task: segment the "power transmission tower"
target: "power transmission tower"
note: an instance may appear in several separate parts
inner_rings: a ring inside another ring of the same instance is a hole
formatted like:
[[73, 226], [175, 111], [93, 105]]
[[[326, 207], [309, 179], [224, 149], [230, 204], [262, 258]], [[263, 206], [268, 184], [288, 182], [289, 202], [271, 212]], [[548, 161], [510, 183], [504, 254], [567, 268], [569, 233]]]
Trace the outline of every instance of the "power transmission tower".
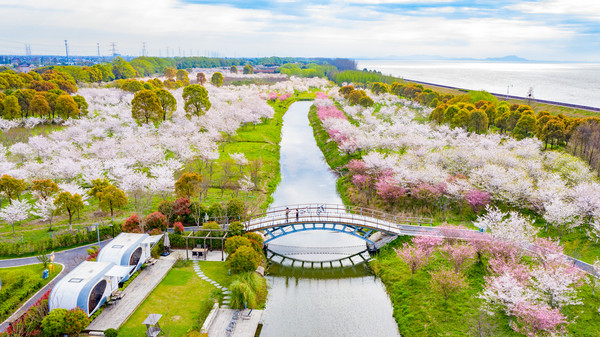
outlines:
[[116, 44], [115, 42], [111, 42], [112, 51], [113, 57], [116, 57], [117, 55], [116, 48]]
[[100, 47], [98, 42], [97, 44], [97, 50], [98, 56], [100, 59]]
[[179, 57], [183, 56], [182, 55], [181, 51], [181, 47], [179, 47]]
[[66, 63], [68, 64], [69, 57], [68, 52], [68, 44], [67, 40], [64, 40], [65, 44], [66, 56]]
[[167, 45], [166, 50], [166, 56], [168, 59], [169, 55], [169, 48]]
[[26, 56], [31, 56], [31, 48], [29, 44], [25, 44], [25, 52]]
[[142, 56], [146, 56], [146, 42], [143, 42]]

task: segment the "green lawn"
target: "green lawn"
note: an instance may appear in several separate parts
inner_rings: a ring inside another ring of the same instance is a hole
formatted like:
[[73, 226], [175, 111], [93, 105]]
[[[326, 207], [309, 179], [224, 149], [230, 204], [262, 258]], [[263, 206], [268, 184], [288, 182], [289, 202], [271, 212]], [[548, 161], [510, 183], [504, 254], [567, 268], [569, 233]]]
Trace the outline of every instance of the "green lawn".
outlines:
[[0, 321], [4, 320], [8, 317], [15, 311], [25, 302], [53, 279], [62, 270], [62, 266], [58, 264], [54, 264], [54, 272], [50, 274], [48, 278], [44, 280], [42, 277], [42, 272], [45, 269], [41, 263], [18, 267], [4, 268], [0, 268], [0, 279], [2, 282], [2, 287], [0, 290]]
[[[164, 331], [168, 332], [168, 336], [175, 337], [184, 336], [187, 332], [200, 328], [213, 305], [213, 299], [217, 297], [219, 292], [217, 288], [196, 275], [191, 264], [178, 262], [186, 265], [181, 267], [174, 267], [119, 330], [119, 336], [144, 336], [146, 327], [141, 324], [146, 317], [153, 312], [164, 315], [159, 322]], [[201, 262], [201, 268], [206, 275], [223, 285], [229, 284], [227, 264], [223, 262]]]

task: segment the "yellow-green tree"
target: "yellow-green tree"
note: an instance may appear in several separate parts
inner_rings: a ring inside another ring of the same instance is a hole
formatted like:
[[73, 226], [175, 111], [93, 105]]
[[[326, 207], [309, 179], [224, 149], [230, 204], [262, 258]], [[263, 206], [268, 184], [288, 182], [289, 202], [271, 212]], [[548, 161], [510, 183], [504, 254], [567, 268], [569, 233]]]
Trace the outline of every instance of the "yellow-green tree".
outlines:
[[161, 115], [162, 109], [159, 98], [154, 91], [150, 90], [139, 90], [135, 95], [132, 101], [132, 117], [137, 120], [144, 123], [148, 123], [150, 121], [158, 121]]
[[203, 180], [202, 176], [197, 173], [193, 172], [184, 172], [176, 182], [175, 185], [175, 191], [178, 196], [185, 197], [189, 199], [194, 196], [196, 196], [200, 188], [200, 184]]
[[176, 110], [177, 106], [177, 102], [175, 98], [168, 90], [161, 88], [153, 90], [158, 98], [160, 102], [161, 108], [161, 112], [162, 120], [165, 121], [168, 115], [170, 117], [172, 113]]
[[128, 200], [124, 192], [113, 185], [108, 185], [110, 186], [105, 187], [102, 191], [98, 193], [98, 197], [100, 201], [100, 205], [103, 210], [110, 210], [111, 215], [111, 219], [114, 223], [114, 210], [124, 208], [127, 204]]
[[203, 86], [206, 81], [206, 77], [204, 73], [200, 72], [196, 74], [197, 83]]
[[64, 95], [59, 95], [56, 101], [55, 113], [59, 116], [64, 119], [71, 117], [77, 117], [80, 112], [78, 104], [75, 101], [72, 96], [67, 94], [62, 94]]
[[230, 72], [233, 73], [237, 73], [237, 71], [238, 71], [236, 66], [234, 65], [233, 64], [230, 68]]
[[169, 67], [165, 69], [164, 73], [165, 77], [166, 77], [171, 80], [172, 79], [174, 79], [176, 75], [176, 69], [171, 67]]
[[4, 99], [3, 104], [4, 105], [3, 112], [3, 117], [7, 119], [13, 119], [21, 117], [21, 106], [19, 105], [18, 98], [12, 95], [9, 95]]
[[39, 180], [33, 180], [31, 190], [37, 193], [42, 199], [46, 199], [60, 190], [56, 183], [49, 179], [43, 179]]
[[72, 195], [69, 191], [62, 191], [57, 197], [54, 202], [54, 203], [57, 208], [57, 213], [62, 213], [66, 212], [69, 217], [69, 229], [72, 230], [72, 216], [84, 208], [84, 206], [81, 195], [77, 194]]
[[211, 105], [208, 94], [208, 91], [201, 85], [196, 84], [194, 85], [190, 85], [184, 88], [183, 93], [183, 98], [185, 102], [184, 108], [187, 113], [195, 115], [201, 115], [210, 109]]
[[473, 111], [472, 111], [469, 117], [469, 126], [478, 134], [488, 129], [488, 124], [489, 122], [487, 114], [483, 111], [478, 109]]
[[51, 110], [49, 104], [46, 99], [44, 94], [40, 92], [41, 93], [37, 93], [31, 101], [30, 106], [30, 111], [33, 116], [46, 117], [50, 114]]
[[20, 197], [21, 193], [27, 189], [27, 183], [22, 179], [18, 179], [8, 175], [3, 175], [0, 179], [0, 193], [8, 199], [10, 204], [12, 204], [12, 200], [16, 199], [20, 201]]
[[252, 65], [248, 64], [246, 64], [243, 69], [243, 73], [246, 74], [254, 74], [254, 69]]
[[216, 86], [219, 87], [221, 87], [222, 86], [224, 77], [223, 77], [222, 73], [218, 72], [216, 72], [212, 75], [211, 79], [211, 83]]

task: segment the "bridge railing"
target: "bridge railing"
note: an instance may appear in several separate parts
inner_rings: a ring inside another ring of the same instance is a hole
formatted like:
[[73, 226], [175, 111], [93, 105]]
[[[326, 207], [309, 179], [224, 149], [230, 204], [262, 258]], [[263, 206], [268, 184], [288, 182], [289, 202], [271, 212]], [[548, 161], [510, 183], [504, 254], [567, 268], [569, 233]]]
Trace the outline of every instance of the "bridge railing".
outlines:
[[296, 216], [296, 211], [298, 211], [300, 217], [309, 214], [324, 217], [331, 217], [332, 215], [351, 214], [367, 217], [397, 224], [401, 223], [403, 224], [426, 225], [433, 226], [433, 219], [426, 217], [407, 217], [397, 216], [377, 210], [362, 207], [341, 205], [337, 204], [323, 204], [296, 204], [272, 207], [263, 212], [251, 215], [245, 223], [250, 223], [257, 219], [266, 218], [272, 218], [293, 220]]

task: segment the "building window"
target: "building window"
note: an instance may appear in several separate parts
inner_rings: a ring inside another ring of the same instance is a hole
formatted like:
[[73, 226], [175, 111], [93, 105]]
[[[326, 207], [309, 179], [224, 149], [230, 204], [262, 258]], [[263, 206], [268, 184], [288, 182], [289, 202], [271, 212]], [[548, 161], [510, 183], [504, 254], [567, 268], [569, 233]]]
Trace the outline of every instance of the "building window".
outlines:
[[101, 280], [100, 282], [96, 284], [90, 293], [89, 299], [88, 302], [88, 313], [91, 313], [98, 305], [102, 299], [107, 286], [107, 284], [106, 280]]

